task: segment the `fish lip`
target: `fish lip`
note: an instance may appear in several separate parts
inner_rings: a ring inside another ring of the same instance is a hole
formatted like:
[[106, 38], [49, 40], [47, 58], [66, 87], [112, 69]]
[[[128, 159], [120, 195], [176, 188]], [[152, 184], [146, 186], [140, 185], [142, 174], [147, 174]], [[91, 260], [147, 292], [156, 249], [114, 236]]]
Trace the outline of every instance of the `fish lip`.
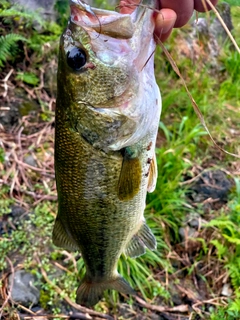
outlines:
[[[80, 0], [69, 0], [69, 3], [71, 11], [71, 21], [76, 24], [78, 24], [85, 27], [76, 21], [82, 21], [81, 16], [88, 15], [89, 19], [89, 23], [86, 23], [86, 18], [84, 21], [85, 26], [88, 27], [94, 28], [100, 24], [107, 24], [114, 19], [129, 18], [133, 24], [137, 24], [144, 18], [146, 9], [153, 9], [153, 10], [157, 8], [156, 0], [142, 0], [135, 10], [130, 14], [126, 14], [118, 13], [117, 11], [113, 11], [92, 7]], [[101, 21], [101, 15], [105, 17], [106, 21]], [[74, 18], [78, 17], [78, 19]]]
[[76, 0], [70, 0], [70, 7], [71, 11], [70, 16], [70, 22], [74, 24], [79, 26], [84, 29], [89, 33], [93, 32], [97, 32], [99, 34], [103, 34], [108, 35], [113, 38], [128, 39], [132, 38], [134, 31], [134, 27], [131, 16], [130, 14], [125, 15], [114, 11], [105, 10], [101, 9], [93, 8], [87, 5], [80, 1]]

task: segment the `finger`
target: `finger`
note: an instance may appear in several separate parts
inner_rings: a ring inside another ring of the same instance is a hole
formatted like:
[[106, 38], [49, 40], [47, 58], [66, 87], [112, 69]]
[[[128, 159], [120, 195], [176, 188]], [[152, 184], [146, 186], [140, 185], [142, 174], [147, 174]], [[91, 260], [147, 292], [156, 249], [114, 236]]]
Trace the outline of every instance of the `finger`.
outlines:
[[158, 14], [155, 19], [155, 36], [161, 40], [161, 41], [165, 41], [169, 36], [175, 24], [177, 17], [177, 16], [176, 12], [170, 9], [162, 9]]
[[157, 41], [159, 38], [162, 42], [166, 41], [171, 34], [172, 30], [172, 27], [167, 33], [163, 34], [159, 37], [157, 37]]
[[165, 0], [159, 0], [160, 5], [160, 9], [167, 8], [171, 9], [176, 12], [177, 16], [177, 19], [175, 23], [174, 27], [181, 27], [187, 23], [191, 17], [194, 9], [193, 0], [171, 0], [173, 1]]
[[140, 2], [140, 0], [121, 0], [119, 5], [120, 7], [120, 13], [124, 14], [128, 14], [132, 13], [135, 10], [136, 6], [134, 6]]
[[[194, 9], [199, 12], [205, 12], [206, 10], [207, 7], [207, 10], [211, 10], [210, 6], [205, 2], [207, 1], [201, 0], [194, 0]], [[215, 6], [217, 4], [218, 0], [211, 0], [211, 3]]]

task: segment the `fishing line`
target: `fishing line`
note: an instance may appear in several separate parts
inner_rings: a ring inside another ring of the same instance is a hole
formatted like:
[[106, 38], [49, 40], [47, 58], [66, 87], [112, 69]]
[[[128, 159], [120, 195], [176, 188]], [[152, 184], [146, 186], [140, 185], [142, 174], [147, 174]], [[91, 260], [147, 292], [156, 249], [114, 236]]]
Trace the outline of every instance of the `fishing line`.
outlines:
[[179, 76], [190, 100], [192, 104], [193, 108], [201, 123], [207, 132], [210, 138], [213, 143], [218, 149], [226, 154], [233, 156], [240, 159], [240, 155], [235, 154], [230, 152], [219, 146], [217, 142], [216, 142], [208, 128], [204, 119], [204, 117], [197, 104], [189, 90], [185, 81], [181, 74], [181, 73], [177, 65], [172, 57], [161, 41], [158, 37], [156, 37], [158, 41], [157, 42], [160, 46], [167, 58], [176, 74]]
[[[161, 41], [160, 38], [155, 35], [155, 37], [157, 40], [157, 45], [158, 43], [166, 56], [176, 74], [179, 76], [183, 84], [188, 96], [189, 97], [192, 104], [193, 108], [201, 123], [205, 129], [214, 145], [221, 151], [226, 154], [230, 155], [237, 158], [240, 158], [240, 155], [235, 154], [228, 151], [218, 145], [218, 144], [213, 137], [205, 122], [204, 117], [197, 104], [189, 90], [185, 81], [181, 74], [181, 73], [177, 65], [172, 57]], [[211, 2], [210, 0], [202, 0], [202, 2], [206, 10], [207, 10], [206, 3], [207, 2], [216, 15], [222, 25], [227, 33], [230, 39], [239, 53], [240, 53], [240, 50], [237, 44], [228, 28], [217, 10]]]
[[[78, 0], [78, 4], [81, 5], [81, 1], [82, 2], [86, 4], [85, 11], [94, 16], [98, 22], [99, 26], [99, 31], [97, 37], [95, 39], [99, 38], [100, 34], [101, 36], [102, 26], [100, 20], [96, 14], [95, 15], [94, 11], [91, 10], [91, 6], [87, 4], [83, 1], [82, 0]], [[89, 9], [86, 8], [89, 7]]]
[[156, 50], [154, 50], [147, 59], [142, 68], [141, 71], [144, 69], [148, 62], [154, 54]]
[[222, 25], [230, 39], [238, 52], [240, 55], [240, 49], [237, 44], [230, 31], [225, 23], [221, 17], [219, 13], [215, 7], [211, 2], [210, 0], [203, 0], [207, 2], [216, 15], [218, 19]]

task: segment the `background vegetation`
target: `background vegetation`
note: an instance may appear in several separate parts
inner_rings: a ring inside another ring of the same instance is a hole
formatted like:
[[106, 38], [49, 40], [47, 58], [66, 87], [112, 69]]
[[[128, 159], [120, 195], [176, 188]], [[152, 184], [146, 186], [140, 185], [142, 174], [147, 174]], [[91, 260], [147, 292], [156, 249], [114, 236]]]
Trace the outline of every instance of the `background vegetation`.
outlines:
[[[173, 71], [167, 58], [158, 48], [155, 62], [156, 77], [162, 93], [163, 107], [156, 150], [159, 170], [156, 191], [147, 197], [146, 218], [158, 241], [158, 249], [137, 259], [122, 258], [119, 263], [119, 271], [139, 293], [139, 299], [127, 298], [115, 292], [106, 292], [105, 297], [94, 309], [100, 313], [114, 314], [121, 319], [153, 319], [154, 315], [161, 319], [240, 319], [240, 161], [221, 152], [212, 145], [193, 109], [191, 103], [180, 80]], [[67, 1], [56, 1], [55, 19], [43, 19], [41, 13], [28, 11], [3, 0], [0, 5], [0, 41], [1, 97], [0, 118], [1, 122], [0, 143], [0, 266], [1, 276], [0, 309], [0, 318], [12, 319], [32, 313], [32, 320], [39, 312], [55, 319], [62, 319], [78, 309], [74, 303], [77, 284], [84, 271], [83, 261], [78, 253], [69, 253], [53, 246], [51, 239], [52, 228], [57, 209], [53, 167], [53, 143], [56, 70], [59, 37], [67, 21], [68, 13]], [[197, 27], [188, 25], [180, 30], [175, 30], [170, 40], [165, 44], [177, 64], [205, 118], [207, 124], [218, 144], [231, 152], [239, 153], [240, 115], [239, 89], [240, 85], [240, 57], [229, 41], [223, 37], [217, 43], [219, 49], [214, 57], [210, 46], [212, 39], [202, 37], [201, 33], [195, 31]], [[8, 298], [7, 278], [9, 273], [21, 269], [27, 270], [36, 277], [36, 285], [40, 291], [40, 301], [36, 309], [15, 304]], [[231, 5], [234, 38], [240, 44], [240, 7], [236, 0], [228, 1]], [[210, 26], [214, 18], [213, 13], [208, 21]], [[216, 193], [216, 189], [225, 190], [224, 194]], [[214, 191], [209, 191], [209, 185]], [[88, 313], [94, 318], [94, 313]]]

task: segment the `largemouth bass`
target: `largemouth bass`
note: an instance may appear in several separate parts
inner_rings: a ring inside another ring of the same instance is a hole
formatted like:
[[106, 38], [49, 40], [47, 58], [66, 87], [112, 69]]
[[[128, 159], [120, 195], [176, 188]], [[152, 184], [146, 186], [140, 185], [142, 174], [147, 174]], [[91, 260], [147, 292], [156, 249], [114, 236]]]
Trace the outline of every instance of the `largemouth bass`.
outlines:
[[118, 258], [124, 253], [132, 258], [145, 253], [146, 248], [152, 250], [156, 248], [156, 241], [144, 218], [146, 193], [154, 190], [157, 176], [155, 153], [155, 145], [161, 108], [161, 99], [154, 75], [154, 57], [155, 43], [153, 37], [154, 26], [153, 11], [149, 7], [155, 8], [155, 0], [145, 1], [149, 6], [138, 6], [131, 15], [92, 8], [80, 1], [70, 0], [71, 15], [68, 25], [61, 38], [59, 55], [55, 142], [55, 166], [59, 208], [53, 231], [53, 243], [68, 250], [79, 250], [86, 266], [86, 273], [78, 288], [76, 302], [82, 305], [92, 306], [98, 302], [106, 289], [114, 289], [127, 294], [134, 294], [134, 290], [117, 272]]

